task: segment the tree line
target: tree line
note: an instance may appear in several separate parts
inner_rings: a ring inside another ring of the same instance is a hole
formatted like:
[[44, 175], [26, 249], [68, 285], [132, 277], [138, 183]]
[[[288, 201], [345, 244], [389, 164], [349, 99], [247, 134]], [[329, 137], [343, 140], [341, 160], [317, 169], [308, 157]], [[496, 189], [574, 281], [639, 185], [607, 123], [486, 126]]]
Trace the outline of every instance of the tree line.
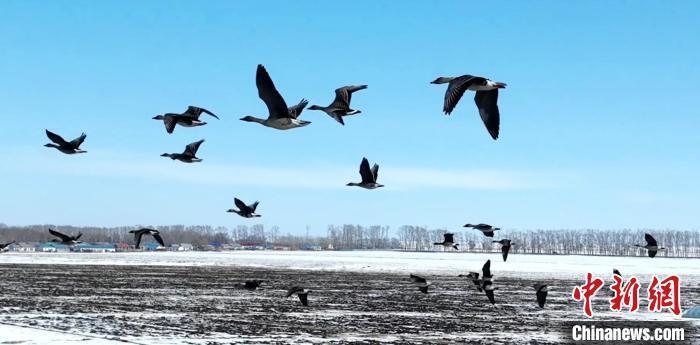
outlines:
[[[486, 237], [478, 230], [463, 230], [432, 229], [422, 226], [403, 225], [393, 232], [388, 226], [375, 225], [367, 226], [349, 224], [328, 226], [325, 236], [313, 235], [281, 234], [278, 226], [266, 227], [260, 223], [251, 226], [241, 225], [231, 227], [199, 225], [191, 226], [178, 225], [148, 226], [160, 230], [167, 243], [191, 243], [196, 248], [201, 249], [210, 244], [254, 243], [288, 247], [292, 249], [301, 249], [310, 246], [316, 246], [326, 249], [346, 250], [361, 249], [384, 249], [414, 251], [439, 251], [443, 249], [432, 244], [443, 240], [443, 235], [448, 232], [454, 233], [455, 242], [460, 244], [460, 251], [477, 252], [498, 252], [501, 246], [491, 241], [503, 238], [512, 239], [511, 253], [530, 254], [539, 254], [637, 256], [646, 255], [646, 251], [636, 248], [634, 244], [644, 245], [644, 233], [651, 233], [661, 246], [669, 249], [659, 252], [656, 256], [683, 257], [700, 257], [700, 231], [666, 229], [662, 230], [621, 229], [615, 230], [581, 229], [551, 230], [497, 230], [494, 238]], [[68, 234], [84, 233], [81, 239], [87, 242], [133, 243], [132, 226], [104, 227], [84, 227], [48, 225], [10, 226], [0, 223], [0, 242], [47, 242], [54, 238], [46, 231], [50, 227]]]

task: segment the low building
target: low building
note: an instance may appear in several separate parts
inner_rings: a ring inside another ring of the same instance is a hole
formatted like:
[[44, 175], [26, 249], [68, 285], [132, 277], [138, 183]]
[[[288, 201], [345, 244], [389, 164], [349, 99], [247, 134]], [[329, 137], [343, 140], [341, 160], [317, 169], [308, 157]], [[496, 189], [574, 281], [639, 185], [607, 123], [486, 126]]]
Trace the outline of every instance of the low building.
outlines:
[[15, 243], [9, 246], [9, 250], [15, 252], [36, 252], [40, 244], [39, 242], [18, 242], [20, 243]]
[[192, 244], [186, 243], [181, 243], [179, 244], [171, 244], [169, 248], [170, 251], [190, 251], [194, 250], [194, 248]]
[[40, 243], [36, 249], [36, 251], [43, 252], [68, 252], [70, 251], [70, 247], [66, 245], [58, 243], [50, 242], [43, 242], [45, 243]]
[[116, 252], [116, 245], [109, 243], [81, 243], [74, 246], [73, 249], [74, 251], [83, 252], [94, 252], [101, 253], [112, 252]]

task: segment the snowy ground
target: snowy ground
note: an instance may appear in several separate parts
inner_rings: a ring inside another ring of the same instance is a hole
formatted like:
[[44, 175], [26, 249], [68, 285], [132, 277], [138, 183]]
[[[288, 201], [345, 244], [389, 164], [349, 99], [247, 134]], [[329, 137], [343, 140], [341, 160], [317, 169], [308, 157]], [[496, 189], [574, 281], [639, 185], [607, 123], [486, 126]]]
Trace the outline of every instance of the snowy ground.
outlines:
[[[0, 344], [178, 344], [377, 343], [417, 343], [432, 344], [453, 342], [535, 344], [564, 343], [558, 331], [565, 321], [582, 318], [581, 305], [570, 298], [573, 286], [581, 283], [585, 272], [601, 273], [609, 285], [612, 267], [618, 268], [625, 275], [638, 274], [645, 288], [650, 274], [665, 275], [675, 273], [682, 277], [683, 308], [694, 305], [700, 296], [700, 261], [691, 259], [589, 257], [577, 256], [512, 255], [505, 264], [498, 254], [388, 252], [384, 251], [328, 252], [300, 252], [246, 251], [227, 253], [124, 253], [99, 254], [77, 253], [3, 253], [0, 259]], [[457, 275], [480, 270], [486, 259], [491, 259], [497, 286], [495, 307], [489, 304], [486, 297]], [[608, 311], [607, 291], [600, 291], [594, 302], [595, 320], [625, 320], [629, 319], [660, 320], [679, 319], [668, 314], [634, 313], [615, 314]], [[309, 308], [302, 307], [295, 298], [284, 299], [284, 290], [291, 285], [302, 285], [312, 290]], [[422, 294], [406, 280], [408, 273], [425, 274], [434, 284], [429, 295]], [[545, 310], [535, 306], [534, 282], [544, 282], [552, 287]], [[256, 292], [234, 290], [233, 284], [246, 279], [263, 279], [265, 284]], [[642, 290], [642, 310], [646, 307], [645, 294]]]

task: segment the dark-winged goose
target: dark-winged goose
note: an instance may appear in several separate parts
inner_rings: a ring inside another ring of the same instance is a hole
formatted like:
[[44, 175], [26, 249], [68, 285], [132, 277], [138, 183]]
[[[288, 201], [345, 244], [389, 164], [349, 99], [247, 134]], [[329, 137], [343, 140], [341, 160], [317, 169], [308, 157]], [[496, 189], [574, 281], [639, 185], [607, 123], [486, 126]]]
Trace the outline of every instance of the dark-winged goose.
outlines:
[[458, 243], [454, 243], [454, 234], [452, 233], [446, 233], [442, 235], [444, 236], [443, 242], [435, 242], [434, 245], [440, 245], [446, 248], [447, 248], [451, 247], [458, 251]]
[[82, 243], [79, 239], [82, 235], [82, 233], [77, 234], [79, 235], [73, 236], [69, 236], [49, 228], [48, 230], [51, 235], [58, 237], [58, 239], [52, 239], [51, 242], [62, 243], [60, 244], [69, 245], [73, 245]]
[[48, 143], [43, 146], [55, 148], [62, 153], [67, 154], [85, 153], [88, 152], [79, 148], [86, 138], [86, 134], [82, 132], [81, 136], [69, 142], [65, 140], [60, 136], [46, 129], [45, 131], [47, 136], [53, 143]]
[[463, 226], [466, 227], [470, 227], [480, 231], [486, 236], [489, 237], [493, 237], [494, 235], [494, 231], [500, 230], [500, 228], [496, 228], [488, 224], [481, 223], [475, 225], [471, 224], [467, 224]]
[[648, 256], [652, 258], [654, 258], [659, 250], [663, 250], [667, 249], [663, 247], [658, 247], [657, 241], [649, 234], [647, 232], [645, 235], [645, 239], [647, 243], [647, 245], [643, 246], [644, 245], [635, 244], [636, 247], [645, 248], [648, 252]]
[[187, 110], [182, 113], [167, 113], [163, 115], [158, 115], [152, 118], [155, 120], [162, 120], [166, 129], [167, 133], [172, 134], [177, 124], [185, 127], [193, 127], [206, 125], [206, 122], [199, 120], [200, 114], [207, 114], [219, 120], [218, 116], [207, 109], [195, 106], [188, 106]]
[[15, 241], [10, 241], [12, 242], [1, 244], [0, 245], [0, 253], [4, 252], [8, 250], [9, 250], [9, 246], [17, 242]]
[[232, 209], [226, 211], [230, 213], [235, 213], [245, 218], [262, 217], [255, 213], [257, 207], [260, 202], [256, 201], [250, 205], [246, 205], [244, 202], [237, 198], [234, 198], [234, 202], [238, 210]]
[[302, 287], [296, 286], [290, 288], [287, 292], [286, 297], [289, 297], [295, 294], [297, 295], [300, 301], [303, 306], [308, 306], [308, 293], [312, 292], [311, 290], [307, 290]]
[[504, 262], [507, 261], [508, 254], [512, 244], [510, 239], [502, 239], [499, 241], [491, 241], [495, 243], [499, 243], [502, 245], [501, 248], [503, 260]]
[[410, 279], [413, 284], [417, 286], [422, 293], [426, 294], [428, 293], [428, 289], [430, 285], [426, 278], [417, 275], [411, 274], [409, 275]]
[[165, 247], [164, 242], [158, 230], [147, 228], [140, 228], [142, 229], [128, 231], [129, 233], [133, 233], [135, 238], [135, 243], [136, 241], [135, 247], [136, 249], [140, 248], [140, 244], [143, 236], [148, 235], [152, 236], [161, 246]]
[[238, 283], [234, 284], [234, 288], [239, 289], [244, 289], [250, 291], [254, 291], [261, 285], [262, 281], [263, 280], [248, 280], [243, 283]]
[[545, 302], [546, 304], [546, 299], [548, 292], [548, 287], [547, 285], [538, 283], [533, 286], [536, 291], [537, 302], [540, 308], [544, 308]]
[[342, 125], [344, 125], [343, 116], [354, 115], [362, 112], [359, 110], [350, 109], [350, 104], [352, 96], [352, 93], [367, 88], [367, 85], [351, 85], [342, 87], [335, 90], [336, 95], [334, 100], [330, 105], [326, 107], [315, 105], [310, 106], [308, 110], [319, 110], [323, 111]]
[[384, 185], [377, 183], [379, 166], [376, 164], [374, 164], [371, 169], [367, 159], [363, 158], [361, 162], [359, 172], [361, 176], [362, 180], [360, 183], [348, 183], [347, 186], [356, 186], [361, 187], [367, 189], [374, 189], [384, 187]]
[[251, 116], [245, 116], [239, 120], [250, 122], [255, 122], [265, 126], [281, 130], [286, 130], [306, 126], [312, 122], [298, 119], [299, 116], [308, 103], [304, 98], [296, 105], [292, 107], [288, 107], [284, 99], [277, 90], [267, 71], [263, 65], [258, 65], [256, 75], [256, 84], [258, 91], [259, 98], [263, 100], [269, 110], [269, 115], [267, 119], [262, 119]]
[[481, 281], [482, 285], [482, 288], [490, 302], [495, 305], [495, 298], [494, 291], [499, 288], [493, 286], [493, 277], [490, 270], [490, 260], [487, 260], [485, 264], [483, 265], [482, 270], [482, 277]]
[[187, 163], [201, 162], [203, 160], [195, 156], [200, 146], [205, 140], [203, 139], [189, 144], [188, 144], [183, 152], [184, 153], [165, 153], [160, 156], [165, 157], [169, 157], [173, 160], [178, 160], [182, 162]]
[[457, 77], [439, 77], [430, 83], [437, 84], [449, 83], [445, 95], [443, 110], [445, 114], [449, 115], [454, 109], [466, 90], [476, 91], [474, 99], [483, 122], [492, 138], [495, 140], [499, 137], [500, 115], [497, 103], [498, 95], [498, 89], [507, 87], [506, 83], [497, 82], [481, 77], [469, 75], [465, 75]]

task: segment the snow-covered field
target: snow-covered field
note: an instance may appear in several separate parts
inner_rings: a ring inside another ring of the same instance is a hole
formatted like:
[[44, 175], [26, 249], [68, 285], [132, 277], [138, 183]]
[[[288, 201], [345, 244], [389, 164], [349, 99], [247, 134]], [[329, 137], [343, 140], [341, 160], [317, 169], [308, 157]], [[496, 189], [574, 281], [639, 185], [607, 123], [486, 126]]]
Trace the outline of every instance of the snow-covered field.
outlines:
[[163, 252], [115, 253], [7, 253], [0, 255], [0, 264], [67, 264], [90, 265], [147, 265], [170, 266], [240, 266], [279, 269], [318, 270], [364, 272], [378, 272], [404, 274], [413, 273], [455, 275], [469, 271], [479, 270], [486, 260], [492, 259], [492, 269], [502, 276], [516, 277], [524, 274], [547, 278], [581, 278], [587, 272], [610, 275], [613, 267], [618, 269], [625, 275], [660, 275], [677, 274], [683, 277], [700, 277], [700, 259], [629, 257], [588, 256], [570, 255], [526, 255], [510, 254], [508, 262], [502, 262], [500, 253], [426, 252], [373, 251], [234, 251], [230, 252]]
[[[186, 252], [128, 253], [3, 253], [0, 260], [0, 344], [171, 344], [183, 344], [374, 343], [421, 343], [425, 344], [470, 343], [556, 344], [565, 342], [557, 332], [565, 322], [584, 318], [579, 304], [570, 297], [573, 286], [581, 284], [586, 272], [597, 273], [610, 283], [612, 267], [618, 268], [624, 276], [637, 275], [645, 288], [650, 275], [679, 274], [682, 280], [683, 307], [687, 308], [700, 298], [700, 260], [690, 259], [597, 257], [552, 255], [511, 255], [505, 263], [498, 254], [443, 253], [374, 251], [321, 252], [241, 251], [221, 253]], [[594, 302], [595, 320], [679, 320], [670, 314], [634, 313], [611, 313], [608, 308], [608, 291], [600, 291]], [[491, 259], [496, 287], [496, 306], [492, 304], [467, 281], [456, 275], [479, 270], [487, 259]], [[284, 297], [285, 290], [292, 285], [302, 285], [311, 290], [308, 307], [301, 306], [297, 299]], [[406, 280], [409, 273], [424, 275], [433, 282], [429, 295], [422, 294]], [[551, 288], [545, 310], [536, 307], [533, 283], [548, 283]], [[233, 289], [233, 284], [247, 279], [263, 279], [263, 286], [255, 292]], [[647, 308], [643, 289], [641, 310]]]

